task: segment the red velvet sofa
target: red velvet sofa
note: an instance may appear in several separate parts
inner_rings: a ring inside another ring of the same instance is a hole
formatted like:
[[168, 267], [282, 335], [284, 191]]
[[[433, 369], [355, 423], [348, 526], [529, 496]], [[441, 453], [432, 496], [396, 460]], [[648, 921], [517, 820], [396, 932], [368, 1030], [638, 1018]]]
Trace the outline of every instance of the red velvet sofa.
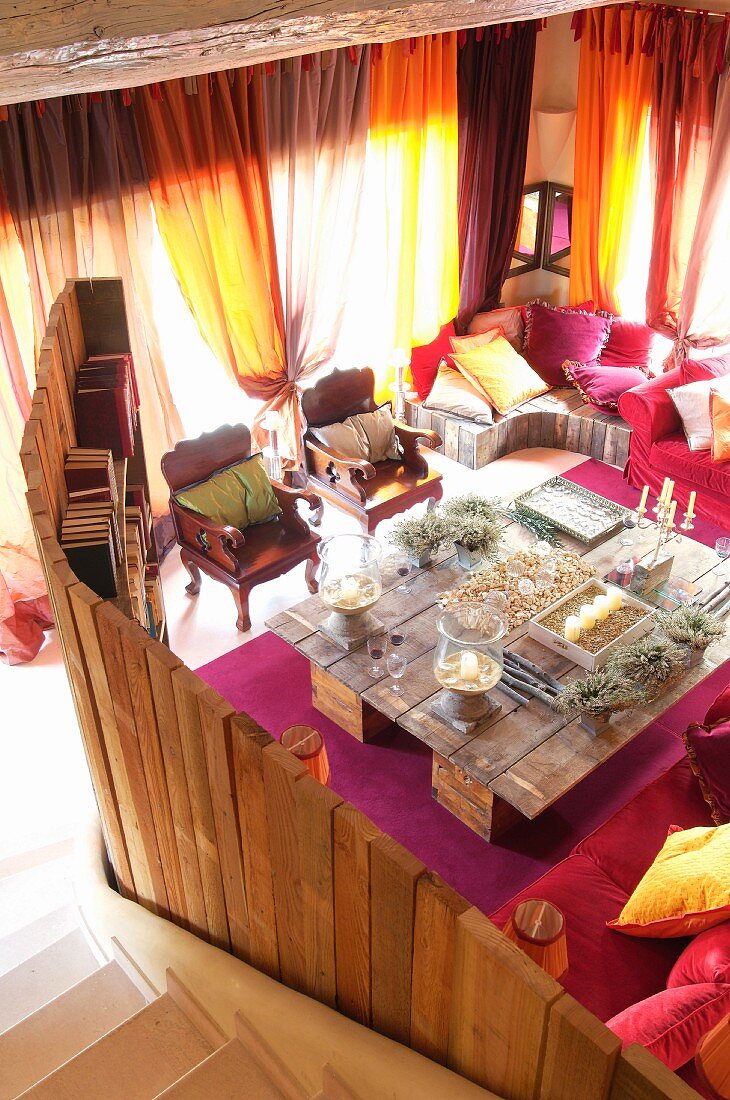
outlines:
[[660, 492], [665, 476], [675, 481], [675, 496], [685, 508], [691, 490], [697, 491], [696, 512], [704, 518], [730, 529], [730, 462], [713, 462], [709, 451], [690, 451], [682, 427], [681, 421], [667, 390], [683, 384], [679, 367], [623, 394], [618, 400], [619, 413], [632, 427], [629, 459], [625, 471], [629, 483], [638, 488], [648, 483], [653, 494]]
[[[713, 825], [710, 812], [686, 756], [641, 791], [632, 800], [574, 848], [571, 854], [490, 916], [497, 925], [503, 928], [519, 901], [538, 897], [552, 902], [565, 914], [569, 967], [562, 983], [566, 990], [604, 1022], [636, 1003], [665, 989], [669, 972], [690, 940], [684, 938], [658, 939], [631, 937], [607, 928], [605, 922], [617, 917], [664, 842], [670, 825], [676, 824], [686, 828]], [[705, 720], [714, 722], [730, 714], [730, 684], [709, 710]], [[700, 1083], [691, 1061], [678, 1074], [703, 1095], [709, 1095]]]

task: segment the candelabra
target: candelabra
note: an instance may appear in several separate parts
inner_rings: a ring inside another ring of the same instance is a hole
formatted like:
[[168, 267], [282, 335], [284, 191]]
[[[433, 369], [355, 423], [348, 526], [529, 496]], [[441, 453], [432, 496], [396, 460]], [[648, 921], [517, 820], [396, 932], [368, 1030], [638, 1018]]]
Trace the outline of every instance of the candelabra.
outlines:
[[[633, 591], [640, 593], [656, 588], [670, 577], [674, 556], [668, 553], [662, 556], [662, 552], [671, 542], [681, 540], [681, 532], [687, 533], [693, 529], [694, 507], [696, 496], [695, 490], [691, 492], [683, 522], [679, 526], [679, 531], [675, 522], [677, 503], [673, 498], [674, 483], [671, 479], [666, 478], [653, 510], [655, 518], [656, 534], [656, 544], [648, 562], [637, 564], [633, 571], [631, 586]], [[641, 529], [649, 528], [652, 521], [647, 519], [649, 488], [645, 484], [637, 511], [638, 521], [637, 526]]]

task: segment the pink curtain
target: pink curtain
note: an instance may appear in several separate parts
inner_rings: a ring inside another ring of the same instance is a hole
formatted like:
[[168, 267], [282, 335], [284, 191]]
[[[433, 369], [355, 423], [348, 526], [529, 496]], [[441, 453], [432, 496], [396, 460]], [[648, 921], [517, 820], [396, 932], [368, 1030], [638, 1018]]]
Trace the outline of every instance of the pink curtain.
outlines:
[[693, 238], [701, 207], [708, 169], [718, 88], [718, 58], [722, 61], [724, 21], [712, 20], [705, 14], [693, 14], [665, 9], [658, 18], [653, 46], [656, 56], [651, 118], [652, 175], [656, 182], [652, 246], [647, 293], [647, 321], [657, 330], [675, 339], [679, 333], [679, 319]]

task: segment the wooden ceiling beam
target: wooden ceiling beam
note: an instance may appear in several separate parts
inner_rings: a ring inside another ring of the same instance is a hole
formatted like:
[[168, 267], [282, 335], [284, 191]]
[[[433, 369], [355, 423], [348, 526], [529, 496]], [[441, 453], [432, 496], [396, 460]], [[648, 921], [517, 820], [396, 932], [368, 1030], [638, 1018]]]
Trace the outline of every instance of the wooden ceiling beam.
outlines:
[[399, 38], [516, 19], [530, 19], [559, 14], [585, 5], [576, 0], [412, 0], [397, 8], [375, 0], [207, 0], [206, 4], [190, 0], [16, 0], [12, 3], [0, 0], [0, 103], [5, 104], [65, 94], [128, 87], [354, 44], [389, 41]]

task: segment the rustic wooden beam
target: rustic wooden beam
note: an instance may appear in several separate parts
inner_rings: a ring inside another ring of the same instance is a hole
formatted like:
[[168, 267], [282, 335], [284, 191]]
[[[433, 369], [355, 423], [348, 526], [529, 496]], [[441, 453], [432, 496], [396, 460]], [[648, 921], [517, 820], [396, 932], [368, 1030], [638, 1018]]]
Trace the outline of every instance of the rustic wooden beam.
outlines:
[[269, 4], [257, 0], [210, 0], [204, 5], [176, 0], [65, 0], [25, 0], [21, 5], [0, 0], [0, 104], [5, 104], [65, 94], [128, 87], [354, 44], [389, 41], [404, 37], [518, 19], [532, 19], [566, 12], [584, 6], [579, 0], [413, 0], [396, 8], [378, 0], [277, 0]]

